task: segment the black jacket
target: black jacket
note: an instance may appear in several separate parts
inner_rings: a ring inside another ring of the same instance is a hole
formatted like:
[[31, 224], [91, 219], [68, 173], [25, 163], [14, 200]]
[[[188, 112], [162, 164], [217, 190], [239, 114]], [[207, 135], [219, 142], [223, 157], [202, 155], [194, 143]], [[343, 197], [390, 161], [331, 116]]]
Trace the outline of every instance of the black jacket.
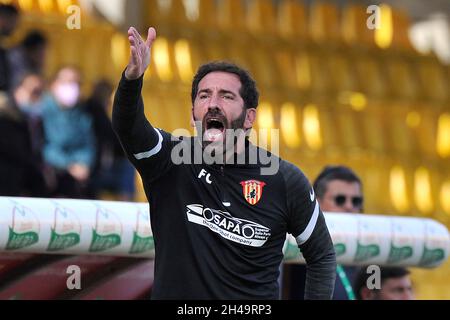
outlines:
[[[277, 280], [283, 255], [282, 249], [288, 232], [296, 237], [309, 268], [306, 289], [306, 298], [331, 299], [335, 278], [335, 255], [332, 243], [324, 218], [309, 182], [297, 167], [276, 157], [271, 158], [280, 168], [274, 175], [261, 175], [261, 169], [268, 166], [263, 164], [260, 157], [253, 163], [225, 165], [200, 163], [186, 164], [175, 164], [172, 156], [184, 150], [183, 156], [192, 153], [199, 145], [196, 138], [175, 137], [162, 130], [153, 128], [144, 116], [143, 105], [141, 96], [142, 78], [129, 82], [123, 75], [115, 97], [113, 112], [113, 126], [129, 158], [140, 174], [150, 206], [151, 223], [155, 242], [155, 274], [152, 298], [157, 299], [277, 299], [279, 290]], [[257, 152], [263, 151], [247, 142], [246, 160], [250, 160], [251, 151]]]
[[25, 116], [16, 108], [3, 106], [0, 110], [0, 196], [36, 196], [43, 197], [48, 196], [47, 189], [42, 171], [40, 159], [34, 154], [30, 137], [30, 133]]

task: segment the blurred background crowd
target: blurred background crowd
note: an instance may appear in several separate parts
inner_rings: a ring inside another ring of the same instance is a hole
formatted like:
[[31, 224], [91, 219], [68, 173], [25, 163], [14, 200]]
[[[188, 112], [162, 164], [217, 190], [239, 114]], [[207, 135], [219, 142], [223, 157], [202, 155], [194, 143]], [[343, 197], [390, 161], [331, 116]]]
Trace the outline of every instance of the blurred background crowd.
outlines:
[[[31, 29], [26, 31], [17, 44], [7, 49], [2, 47], [0, 54], [0, 103], [0, 127], [1, 135], [0, 154], [0, 194], [8, 196], [25, 196], [83, 198], [98, 199], [101, 191], [110, 191], [120, 200], [133, 200], [135, 192], [135, 174], [133, 168], [126, 159], [111, 126], [109, 111], [113, 86], [107, 79], [100, 78], [89, 84], [89, 95], [82, 98], [83, 71], [75, 64], [62, 64], [54, 72], [51, 78], [47, 78], [45, 73], [50, 43], [45, 30]], [[12, 36], [20, 26], [23, 13], [13, 4], [1, 4], [0, 9], [0, 33], [2, 37]]]

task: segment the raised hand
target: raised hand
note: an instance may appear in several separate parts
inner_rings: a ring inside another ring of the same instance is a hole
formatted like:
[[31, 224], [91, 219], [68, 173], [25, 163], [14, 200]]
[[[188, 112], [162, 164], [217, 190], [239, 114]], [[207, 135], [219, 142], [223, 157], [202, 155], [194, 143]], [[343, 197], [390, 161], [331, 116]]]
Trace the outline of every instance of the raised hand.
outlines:
[[156, 31], [153, 27], [149, 27], [147, 39], [145, 42], [139, 33], [134, 27], [130, 27], [128, 31], [128, 37], [130, 45], [130, 59], [129, 63], [125, 72], [125, 77], [129, 80], [133, 80], [138, 78], [142, 76], [148, 67], [150, 63], [151, 47], [153, 43], [156, 38]]

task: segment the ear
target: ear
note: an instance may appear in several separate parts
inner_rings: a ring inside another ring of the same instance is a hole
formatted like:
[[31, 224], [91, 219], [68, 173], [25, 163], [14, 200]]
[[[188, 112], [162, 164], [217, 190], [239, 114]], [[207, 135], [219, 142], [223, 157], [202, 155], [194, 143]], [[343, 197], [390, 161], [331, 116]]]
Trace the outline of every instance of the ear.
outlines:
[[246, 115], [244, 123], [244, 128], [245, 130], [250, 129], [252, 128], [254, 123], [256, 119], [256, 109], [254, 108], [250, 108], [246, 110]]

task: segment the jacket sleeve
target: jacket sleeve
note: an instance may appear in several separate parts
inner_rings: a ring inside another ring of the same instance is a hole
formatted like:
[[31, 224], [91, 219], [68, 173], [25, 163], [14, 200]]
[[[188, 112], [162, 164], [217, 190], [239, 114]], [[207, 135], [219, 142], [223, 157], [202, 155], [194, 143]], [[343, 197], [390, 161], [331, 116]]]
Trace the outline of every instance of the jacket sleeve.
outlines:
[[144, 110], [144, 106], [141, 94], [143, 83], [143, 76], [135, 80], [130, 80], [126, 79], [123, 73], [116, 92], [113, 105], [112, 124], [114, 130], [128, 158], [139, 172], [142, 178], [149, 182], [153, 181], [165, 173], [171, 166], [170, 154], [175, 139], [169, 134], [159, 129], [154, 128], [145, 117]]
[[332, 298], [336, 276], [336, 257], [332, 241], [324, 217], [309, 181], [298, 168], [288, 163], [285, 167], [284, 174], [286, 183], [287, 203], [289, 213], [288, 232], [294, 236], [307, 264], [306, 269], [305, 299], [315, 299], [328, 300]]

